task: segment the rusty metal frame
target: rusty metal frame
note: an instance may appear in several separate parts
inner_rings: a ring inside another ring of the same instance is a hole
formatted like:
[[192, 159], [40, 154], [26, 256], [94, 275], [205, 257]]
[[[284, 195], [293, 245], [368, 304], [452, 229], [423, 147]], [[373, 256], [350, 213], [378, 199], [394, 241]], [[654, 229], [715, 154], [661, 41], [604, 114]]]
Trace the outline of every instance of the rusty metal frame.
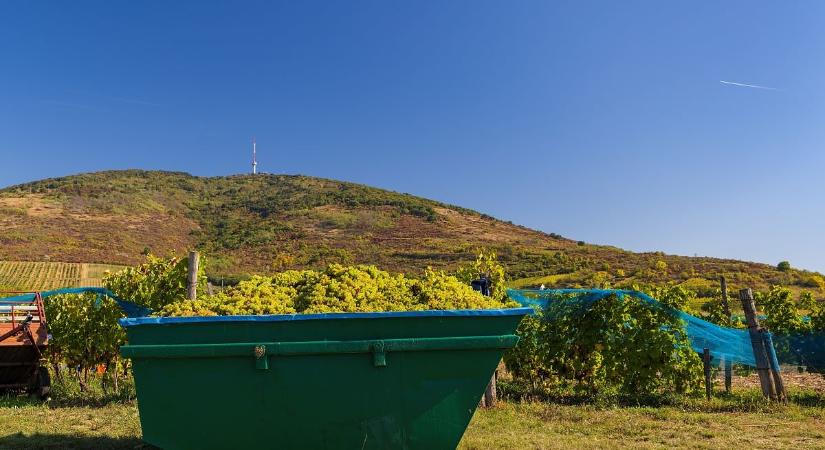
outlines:
[[[30, 326], [36, 316], [37, 317], [39, 326], [43, 328], [47, 326], [44, 306], [42, 297], [40, 292], [13, 291], [0, 291], [3, 294], [33, 294], [34, 297], [31, 302], [21, 302], [20, 305], [10, 304], [9, 310], [11, 329], [0, 336], [0, 342], [22, 334], [28, 339], [28, 343], [24, 341], [12, 346], [19, 347], [31, 345], [34, 349], [36, 354], [36, 358], [30, 361], [0, 362], [0, 367], [10, 367], [14, 366], [18, 367], [31, 366], [32, 369], [31, 376], [37, 376], [37, 372], [43, 355], [36, 337], [31, 331]], [[15, 306], [20, 306], [22, 305], [31, 306], [35, 306], [35, 310], [27, 310], [26, 318], [19, 322], [15, 316], [16, 311]], [[0, 384], [0, 390], [7, 389], [25, 388], [31, 385], [31, 380], [20, 383], [14, 383]]]

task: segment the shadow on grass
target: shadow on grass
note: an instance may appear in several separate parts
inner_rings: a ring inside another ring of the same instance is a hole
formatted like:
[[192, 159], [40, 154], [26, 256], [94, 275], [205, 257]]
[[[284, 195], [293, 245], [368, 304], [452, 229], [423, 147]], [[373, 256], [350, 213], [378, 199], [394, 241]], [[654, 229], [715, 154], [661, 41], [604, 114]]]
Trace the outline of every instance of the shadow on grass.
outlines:
[[51, 408], [76, 407], [100, 407], [114, 404], [133, 405], [136, 397], [133, 380], [130, 376], [120, 382], [118, 389], [103, 389], [100, 377], [91, 377], [85, 389], [81, 390], [77, 380], [67, 377], [56, 379], [52, 382], [50, 398], [45, 400], [27, 394], [23, 391], [6, 391], [0, 395], [0, 407], [10, 407], [41, 406]]
[[789, 398], [790, 402], [803, 406], [818, 407], [825, 407], [825, 393], [809, 390], [804, 390], [800, 391], [791, 391], [789, 394]]
[[0, 408], [42, 407], [51, 409], [85, 407], [102, 407], [113, 404], [126, 405], [134, 405], [136, 400], [110, 399], [75, 397], [66, 398], [62, 397], [51, 398], [44, 400], [37, 397], [25, 394], [13, 393], [0, 394]]
[[[765, 412], [782, 411], [787, 405], [771, 401], [763, 397], [759, 389], [742, 389], [729, 394], [724, 392], [715, 391], [711, 399], [707, 400], [702, 392], [697, 392], [690, 395], [682, 395], [671, 393], [663, 393], [651, 395], [624, 396], [620, 395], [584, 395], [570, 390], [534, 388], [528, 384], [509, 380], [498, 380], [499, 397], [509, 402], [534, 401], [562, 405], [605, 407], [677, 407], [687, 411], [727, 413], [736, 412]], [[803, 407], [818, 408], [825, 408], [825, 393], [809, 389], [790, 389], [788, 393], [789, 404]]]
[[156, 449], [156, 447], [146, 444], [138, 438], [92, 437], [88, 437], [66, 434], [36, 434], [26, 435], [19, 433], [11, 435], [0, 437], [0, 450], [11, 449]]

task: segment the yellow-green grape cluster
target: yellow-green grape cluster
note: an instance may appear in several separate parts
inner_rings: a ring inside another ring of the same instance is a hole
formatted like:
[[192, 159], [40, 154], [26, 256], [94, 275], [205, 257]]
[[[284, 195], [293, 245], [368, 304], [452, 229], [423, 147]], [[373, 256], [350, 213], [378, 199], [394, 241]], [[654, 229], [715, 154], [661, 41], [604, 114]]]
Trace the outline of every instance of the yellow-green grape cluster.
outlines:
[[518, 307], [518, 303], [506, 297], [504, 299], [484, 296], [472, 289], [472, 287], [453, 276], [440, 271], [435, 271], [427, 269], [423, 278], [417, 282], [412, 291], [417, 291], [418, 303], [426, 305], [426, 309], [433, 310], [460, 309], [492, 309]]
[[342, 312], [403, 311], [414, 309], [413, 300], [409, 294], [410, 281], [401, 274], [394, 275], [371, 266], [351, 266], [331, 265], [324, 271], [307, 280], [308, 282], [300, 287], [295, 302], [300, 312], [309, 313]]
[[400, 311], [458, 309], [493, 309], [519, 306], [512, 301], [485, 297], [453, 276], [428, 269], [422, 279], [407, 278], [402, 274], [392, 274], [369, 265], [347, 266], [333, 264], [323, 271], [288, 271], [276, 274], [270, 277], [256, 276], [213, 296], [203, 297], [193, 301], [183, 301], [168, 305], [160, 312], [161, 316], [259, 315], [264, 314]]
[[202, 297], [192, 301], [181, 301], [168, 305], [162, 309], [160, 315], [166, 316], [264, 315], [269, 314], [288, 314], [297, 312], [292, 304], [296, 293], [296, 289], [288, 285], [281, 285], [273, 283], [274, 278], [255, 276], [250, 279], [240, 283], [236, 286], [221, 292], [213, 296]]

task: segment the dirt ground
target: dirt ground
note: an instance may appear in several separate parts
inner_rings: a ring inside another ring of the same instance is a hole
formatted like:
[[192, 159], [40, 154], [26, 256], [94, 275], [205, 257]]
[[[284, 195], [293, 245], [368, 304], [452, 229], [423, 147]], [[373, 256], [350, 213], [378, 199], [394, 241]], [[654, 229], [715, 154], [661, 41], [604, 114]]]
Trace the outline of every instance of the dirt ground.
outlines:
[[[783, 367], [781, 372], [783, 381], [786, 388], [797, 389], [810, 389], [821, 393], [825, 393], [825, 375], [814, 373], [799, 373], [795, 367]], [[746, 376], [739, 376], [734, 372], [732, 379], [732, 385], [733, 389], [745, 388], [750, 389], [760, 389], [760, 384], [758, 374], [754, 372]], [[715, 388], [723, 389], [724, 385], [724, 376], [721, 372], [714, 381]]]

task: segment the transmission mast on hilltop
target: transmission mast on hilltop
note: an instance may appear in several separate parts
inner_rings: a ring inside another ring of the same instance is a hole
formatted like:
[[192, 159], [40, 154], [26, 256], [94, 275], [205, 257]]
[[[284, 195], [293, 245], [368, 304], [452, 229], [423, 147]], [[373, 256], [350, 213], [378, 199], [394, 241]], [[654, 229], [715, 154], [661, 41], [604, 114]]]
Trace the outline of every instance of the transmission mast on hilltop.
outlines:
[[252, 142], [253, 146], [252, 159], [252, 174], [255, 175], [257, 174], [257, 170], [256, 149], [256, 140], [253, 136], [253, 140]]

